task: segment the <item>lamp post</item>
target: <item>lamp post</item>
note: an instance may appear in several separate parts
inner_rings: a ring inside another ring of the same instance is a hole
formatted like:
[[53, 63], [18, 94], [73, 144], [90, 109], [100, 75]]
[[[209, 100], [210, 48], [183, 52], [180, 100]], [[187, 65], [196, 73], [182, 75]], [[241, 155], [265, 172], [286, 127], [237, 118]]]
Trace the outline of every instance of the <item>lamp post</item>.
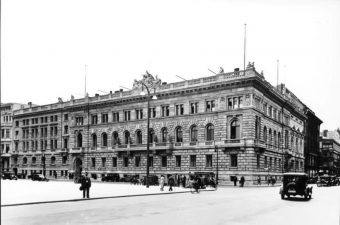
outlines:
[[149, 188], [149, 178], [148, 180], [149, 174], [149, 148], [150, 142], [149, 138], [150, 138], [149, 134], [150, 116], [150, 90], [154, 89], [154, 95], [151, 99], [157, 99], [157, 97], [155, 94], [155, 90], [161, 85], [161, 81], [157, 76], [155, 77], [146, 71], [146, 74], [143, 75], [143, 79], [141, 80], [135, 80], [133, 86], [134, 88], [142, 90], [141, 95], [145, 95], [144, 88], [147, 90], [147, 145], [146, 156], [147, 160], [146, 165], [146, 187]]
[[216, 157], [217, 155], [216, 159], [217, 157], [216, 166], [216, 185], [218, 185], [218, 147], [216, 144], [215, 147]]

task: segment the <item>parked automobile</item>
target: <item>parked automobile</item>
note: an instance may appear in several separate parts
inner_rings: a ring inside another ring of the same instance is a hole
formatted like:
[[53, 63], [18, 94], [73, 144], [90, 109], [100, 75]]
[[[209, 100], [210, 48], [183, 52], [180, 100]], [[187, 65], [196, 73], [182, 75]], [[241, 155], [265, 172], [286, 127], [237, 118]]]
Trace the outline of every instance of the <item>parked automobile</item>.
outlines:
[[120, 178], [119, 174], [115, 173], [108, 173], [104, 175], [101, 180], [104, 182], [104, 181], [109, 182], [109, 181], [114, 182], [118, 182]]
[[47, 179], [43, 174], [32, 174], [31, 179], [34, 181], [49, 181], [48, 177]]
[[127, 175], [121, 178], [120, 179], [119, 181], [122, 182], [131, 182], [134, 176], [130, 175]]
[[7, 172], [3, 172], [2, 177], [2, 179], [17, 180], [17, 176], [15, 176], [13, 172], [11, 172], [5, 171]]
[[[148, 179], [149, 183], [149, 185], [159, 185], [159, 179], [157, 175], [149, 175]], [[146, 185], [146, 177], [143, 177], [143, 185]]]
[[283, 176], [283, 185], [280, 189], [281, 200], [282, 199], [284, 199], [286, 195], [289, 199], [291, 196], [295, 196], [298, 195], [302, 196], [306, 199], [310, 199], [312, 195], [312, 186], [308, 186], [307, 182], [308, 178], [307, 174], [303, 173], [284, 173]]
[[323, 174], [325, 175], [320, 176], [318, 182], [317, 180], [317, 185], [318, 187], [325, 186], [330, 186], [337, 185], [337, 181], [336, 176], [332, 176], [327, 174]]

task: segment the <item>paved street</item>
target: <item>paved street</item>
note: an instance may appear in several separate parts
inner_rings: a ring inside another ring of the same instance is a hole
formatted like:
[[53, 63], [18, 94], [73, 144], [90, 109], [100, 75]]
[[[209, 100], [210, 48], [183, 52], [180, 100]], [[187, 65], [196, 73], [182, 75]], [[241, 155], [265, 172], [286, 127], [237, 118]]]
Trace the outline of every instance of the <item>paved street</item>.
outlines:
[[[261, 225], [272, 224], [299, 224], [318, 225], [322, 224], [329, 225], [339, 224], [340, 207], [340, 186], [336, 187], [324, 187], [320, 188], [314, 187], [313, 200], [307, 201], [298, 199], [292, 200], [281, 200], [278, 192], [280, 187], [247, 187], [243, 188], [235, 187], [221, 187], [216, 191], [201, 192], [200, 194], [182, 193], [167, 195], [144, 196], [124, 198], [115, 198], [69, 202], [28, 205], [21, 206], [1, 207], [1, 225], [18, 224], [32, 225], [43, 224], [157, 224], [233, 224], [242, 225], [257, 224]], [[68, 192], [68, 188], [75, 186], [69, 182], [56, 182], [42, 183], [25, 181], [26, 186], [34, 185], [43, 193], [55, 189], [42, 190], [43, 184], [50, 186], [66, 187], [57, 191]], [[118, 184], [105, 184], [106, 190], [110, 185], [110, 190], [119, 189], [128, 189], [132, 185]], [[12, 191], [26, 192], [24, 186], [15, 185], [17, 189]], [[6, 195], [2, 186], [2, 197]], [[98, 192], [105, 189], [96, 188]]]

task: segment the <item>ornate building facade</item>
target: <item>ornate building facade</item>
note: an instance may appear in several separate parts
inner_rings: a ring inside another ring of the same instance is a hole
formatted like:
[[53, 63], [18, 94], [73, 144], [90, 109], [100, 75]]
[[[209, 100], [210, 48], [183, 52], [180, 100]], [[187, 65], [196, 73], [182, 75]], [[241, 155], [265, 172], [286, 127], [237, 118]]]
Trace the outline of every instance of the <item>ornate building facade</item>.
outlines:
[[279, 179], [284, 171], [304, 171], [304, 154], [305, 122], [304, 106], [298, 98], [283, 85], [275, 88], [265, 80], [264, 76], [256, 71], [253, 64], [249, 64], [246, 70], [219, 74], [212, 76], [169, 84], [164, 83], [150, 93], [157, 96], [157, 100], [150, 99], [150, 129], [147, 135], [147, 96], [140, 96], [140, 90], [118, 91], [105, 95], [75, 99], [65, 102], [60, 99], [57, 103], [35, 107], [31, 107], [15, 111], [13, 130], [17, 134], [14, 139], [13, 168], [18, 172], [27, 174], [35, 172], [45, 173], [47, 176], [68, 177], [78, 176], [82, 170], [87, 170], [94, 178], [106, 173], [118, 173], [122, 176], [127, 175], [146, 176], [146, 144], [149, 137], [150, 145], [149, 165], [151, 175], [187, 174], [197, 172], [218, 174], [219, 183], [228, 184], [234, 176], [244, 176], [247, 183], [253, 183], [260, 175], [264, 181], [271, 175]]
[[322, 174], [323, 173], [327, 174], [340, 176], [340, 134], [339, 130], [333, 131], [324, 130], [321, 137], [320, 144], [321, 155], [320, 162], [320, 168], [319, 172]]

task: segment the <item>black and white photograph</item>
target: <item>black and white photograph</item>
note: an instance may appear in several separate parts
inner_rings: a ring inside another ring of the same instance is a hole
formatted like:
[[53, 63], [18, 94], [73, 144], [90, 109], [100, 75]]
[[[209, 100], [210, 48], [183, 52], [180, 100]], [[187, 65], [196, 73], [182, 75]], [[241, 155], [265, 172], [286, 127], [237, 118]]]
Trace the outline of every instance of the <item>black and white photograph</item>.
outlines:
[[1, 104], [1, 153], [0, 157], [1, 193], [1, 225], [184, 225], [340, 225], [340, 0], [252, 0], [11, 0], [1, 0]]

